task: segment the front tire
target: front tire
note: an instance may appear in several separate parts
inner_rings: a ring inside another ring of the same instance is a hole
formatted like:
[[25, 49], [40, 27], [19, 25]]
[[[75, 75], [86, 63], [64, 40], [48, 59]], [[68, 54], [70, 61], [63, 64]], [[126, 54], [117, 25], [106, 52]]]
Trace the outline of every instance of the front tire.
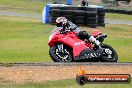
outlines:
[[106, 44], [101, 44], [101, 46], [103, 50], [101, 57], [101, 60], [99, 61], [104, 62], [117, 62], [118, 58], [118, 56], [115, 50], [110, 46]]
[[69, 51], [68, 47], [64, 46], [63, 49], [64, 52], [62, 53], [63, 52], [59, 52], [59, 50], [57, 46], [57, 45], [50, 47], [49, 54], [53, 61], [56, 62], [72, 62], [72, 56], [70, 50]]

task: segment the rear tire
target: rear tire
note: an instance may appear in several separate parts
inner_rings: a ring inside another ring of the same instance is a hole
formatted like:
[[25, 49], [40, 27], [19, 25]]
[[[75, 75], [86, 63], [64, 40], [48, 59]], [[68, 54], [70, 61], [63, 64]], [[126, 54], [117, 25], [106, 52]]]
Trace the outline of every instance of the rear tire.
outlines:
[[[69, 49], [65, 46], [63, 47], [64, 53], [59, 52], [57, 49], [58, 49], [57, 45], [50, 47], [49, 54], [53, 61], [56, 62], [72, 62], [73, 61], [72, 56]], [[65, 59], [63, 58], [66, 57]]]

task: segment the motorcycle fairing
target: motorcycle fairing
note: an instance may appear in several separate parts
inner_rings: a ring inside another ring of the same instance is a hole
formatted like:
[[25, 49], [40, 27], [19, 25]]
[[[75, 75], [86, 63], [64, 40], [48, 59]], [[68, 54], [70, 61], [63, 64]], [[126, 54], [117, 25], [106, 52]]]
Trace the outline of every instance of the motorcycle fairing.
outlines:
[[[74, 35], [73, 34], [65, 35], [64, 37], [64, 34], [60, 34], [58, 37], [57, 39], [56, 37], [56, 43], [61, 43], [65, 44], [73, 49], [73, 55], [74, 57], [79, 55], [81, 51], [87, 48], [89, 47], [87, 47], [85, 42], [79, 39]], [[55, 42], [54, 41], [54, 43], [55, 43]]]
[[[85, 49], [82, 51], [81, 52], [78, 56], [75, 57], [76, 62], [77, 61], [85, 59], [97, 59], [101, 57], [102, 51], [102, 49], [95, 50], [88, 48], [86, 49]], [[90, 61], [91, 60], [89, 60], [89, 61]]]

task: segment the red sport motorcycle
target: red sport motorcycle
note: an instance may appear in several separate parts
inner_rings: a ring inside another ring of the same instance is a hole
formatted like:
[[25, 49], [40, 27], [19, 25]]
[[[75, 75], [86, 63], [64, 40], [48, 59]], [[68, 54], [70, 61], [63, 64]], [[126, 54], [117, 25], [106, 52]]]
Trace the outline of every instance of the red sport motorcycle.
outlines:
[[84, 31], [80, 31], [80, 30], [76, 25], [69, 21], [67, 23], [68, 26], [66, 27], [61, 26], [54, 29], [51, 33], [50, 38], [49, 36], [49, 41], [48, 45], [50, 46], [49, 54], [53, 61], [56, 62], [85, 62], [83, 61], [92, 62], [117, 62], [118, 58], [118, 56], [115, 50], [110, 46], [106, 44], [103, 44], [104, 38], [108, 37], [107, 36], [106, 34], [103, 34], [99, 31], [95, 31], [87, 38], [86, 38], [82, 36], [77, 36], [82, 33], [87, 33]]

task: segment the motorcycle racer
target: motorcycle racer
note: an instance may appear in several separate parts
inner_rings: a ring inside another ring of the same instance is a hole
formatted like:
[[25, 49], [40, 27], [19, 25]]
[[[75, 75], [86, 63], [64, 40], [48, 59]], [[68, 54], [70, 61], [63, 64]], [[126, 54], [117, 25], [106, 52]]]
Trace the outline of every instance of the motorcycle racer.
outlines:
[[78, 29], [79, 30], [74, 30], [77, 29], [77, 26], [70, 21], [69, 21], [64, 17], [59, 17], [56, 19], [57, 27], [62, 27], [63, 29], [62, 33], [66, 31], [67, 30], [71, 30], [76, 32], [76, 34], [80, 39], [85, 40], [86, 39], [90, 41], [91, 42], [96, 43], [94, 44], [99, 45], [100, 43], [97, 39], [96, 41], [96, 37], [95, 39], [92, 35], [90, 35], [85, 31], [81, 31]]
[[64, 17], [59, 17], [56, 19], [57, 27], [58, 28], [53, 29], [50, 34], [49, 39], [48, 45], [50, 46], [49, 53], [49, 54], [51, 58], [54, 62], [71, 62], [78, 61], [101, 62], [117, 62], [118, 58], [118, 56], [116, 52], [112, 47], [108, 45], [103, 43], [104, 39], [108, 36], [106, 34], [102, 34], [102, 32], [96, 30], [90, 35], [85, 31], [81, 31], [75, 24], [70, 21], [69, 21]]

